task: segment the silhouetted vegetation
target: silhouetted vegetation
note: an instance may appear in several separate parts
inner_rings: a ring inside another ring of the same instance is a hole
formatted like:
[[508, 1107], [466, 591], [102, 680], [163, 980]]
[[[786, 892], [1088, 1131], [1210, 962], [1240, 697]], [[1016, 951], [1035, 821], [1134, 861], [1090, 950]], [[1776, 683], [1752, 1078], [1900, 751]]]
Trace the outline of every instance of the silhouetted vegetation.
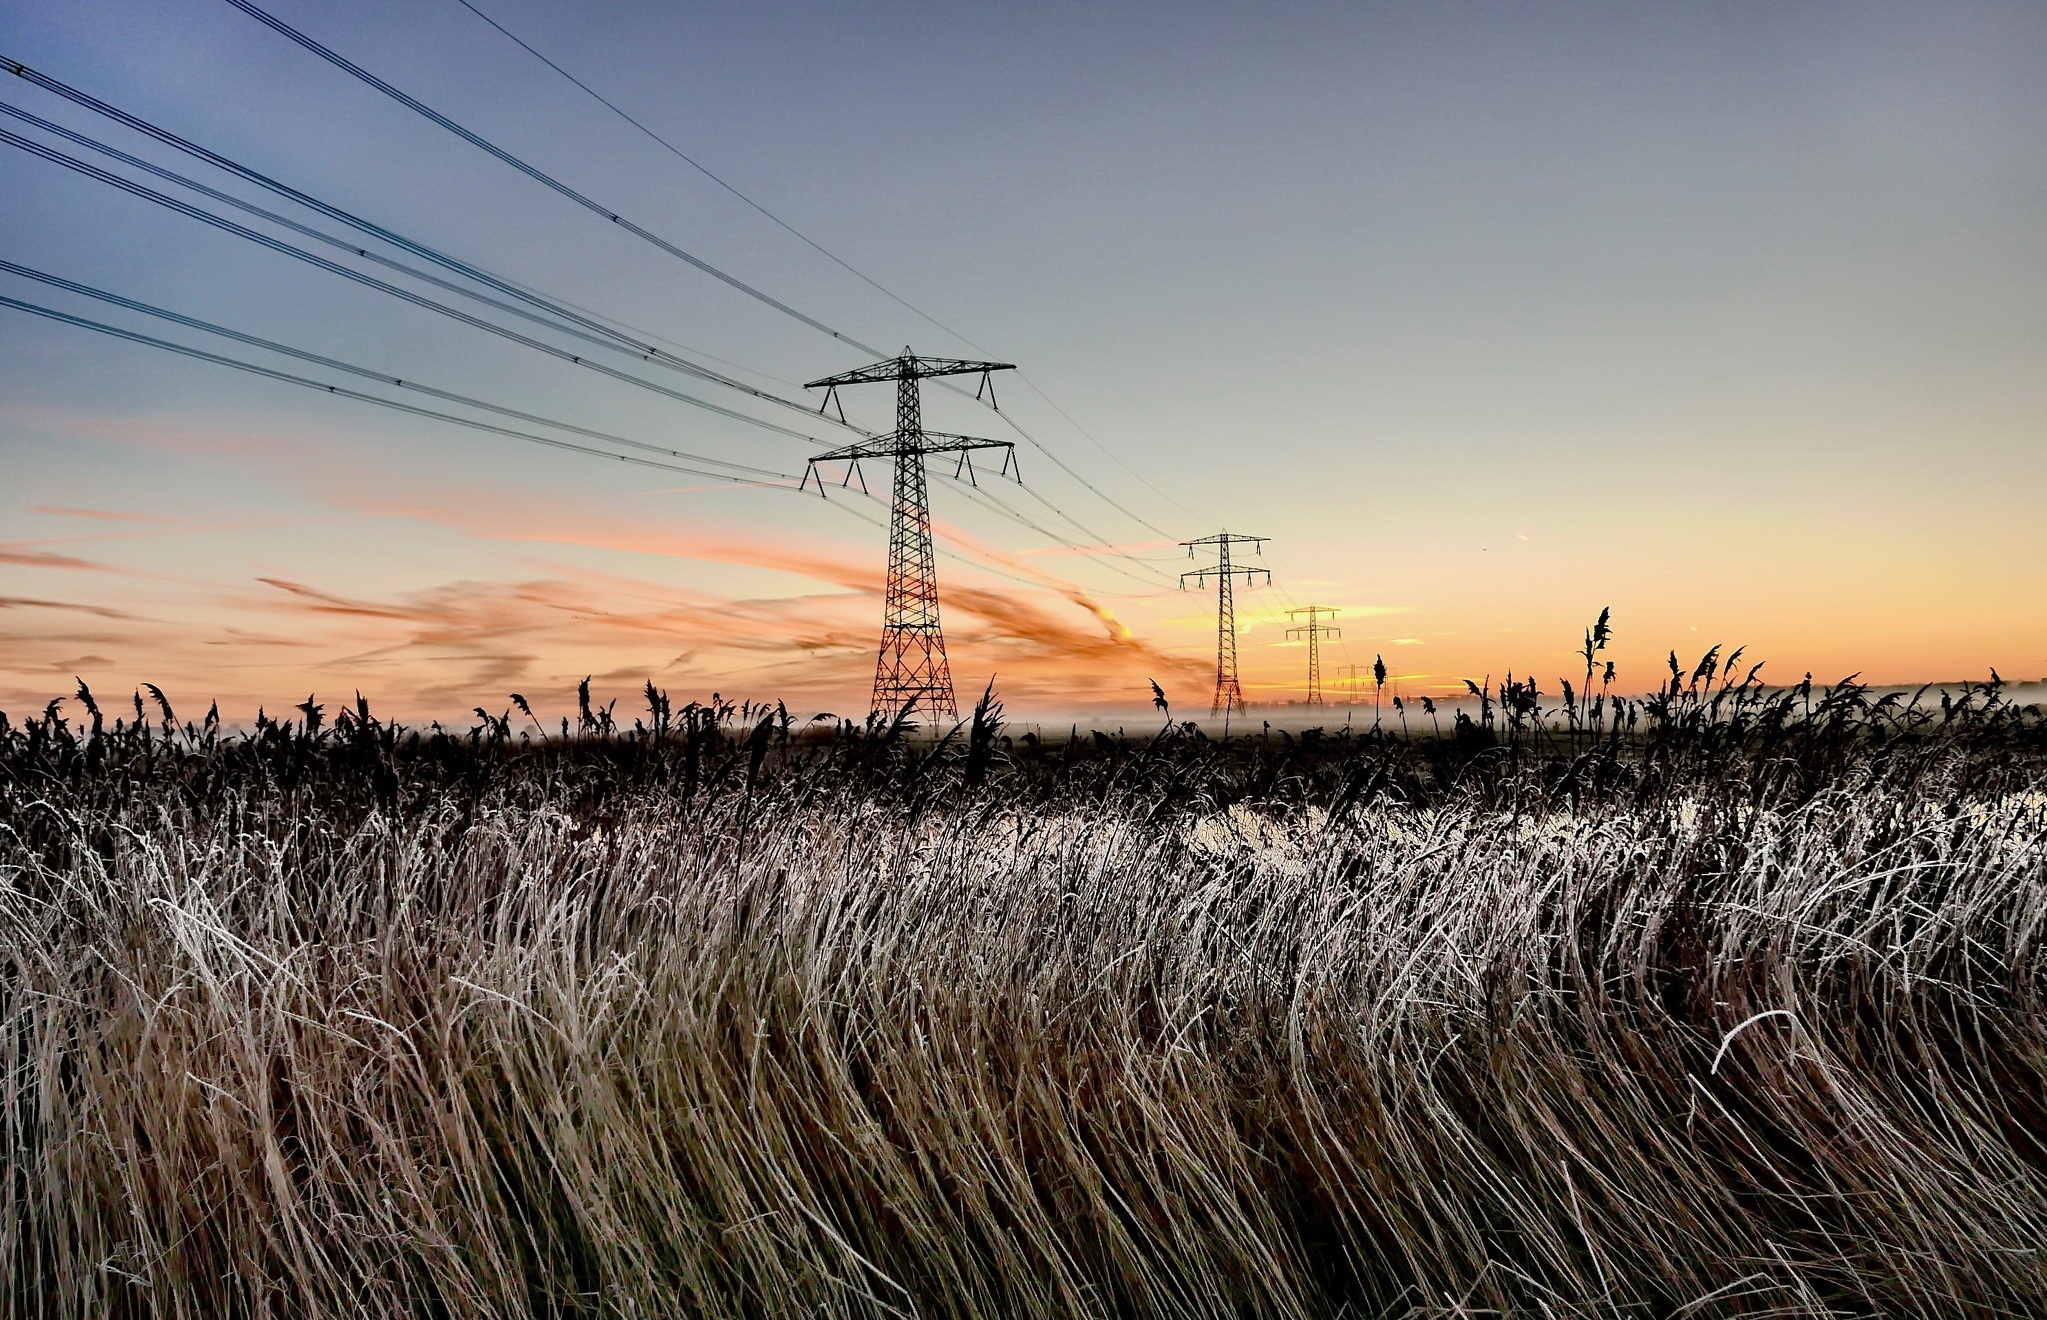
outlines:
[[2047, 1293], [2047, 724], [1995, 680], [1916, 699], [1845, 685], [1772, 688], [1717, 648], [1641, 700], [1612, 694], [1605, 618], [1587, 634], [1583, 685], [1482, 680], [1458, 706], [1400, 699], [1368, 728], [1215, 738], [1181, 723], [1140, 738], [1013, 735], [991, 689], [960, 728], [796, 718], [780, 706], [672, 702], [650, 684], [631, 722], [581, 689], [576, 722], [544, 727], [523, 695], [464, 729], [412, 729], [314, 700], [242, 732], [181, 718], [155, 688], [110, 717], [89, 692], [0, 730], [0, 1145], [9, 1315], [1512, 1314], [2042, 1314]]

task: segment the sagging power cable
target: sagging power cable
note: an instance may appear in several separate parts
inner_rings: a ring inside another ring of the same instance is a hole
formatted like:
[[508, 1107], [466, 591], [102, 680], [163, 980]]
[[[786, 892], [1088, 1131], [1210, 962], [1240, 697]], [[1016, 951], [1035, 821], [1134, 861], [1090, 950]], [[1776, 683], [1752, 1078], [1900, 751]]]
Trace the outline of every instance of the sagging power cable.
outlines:
[[684, 451], [671, 449], [523, 411], [401, 378], [179, 313], [2, 259], [0, 270], [12, 274], [173, 323], [309, 363], [522, 421], [551, 427], [601, 441], [677, 459], [730, 469], [727, 475], [783, 481], [794, 480], [789, 474]]
[[839, 341], [879, 358], [886, 353], [834, 328], [730, 274], [630, 220], [461, 125], [246, 0], [226, 0], [230, 4], [333, 65], [557, 193], [654, 246], [769, 307]]
[[[879, 357], [888, 356], [883, 351], [835, 329], [787, 304], [760, 291], [616, 214], [590, 198], [458, 124], [349, 60], [246, 0], [227, 0], [231, 4], [341, 69], [474, 145], [588, 209], [622, 226], [649, 242], [806, 324], [843, 342]], [[37, 85], [100, 113], [107, 114], [178, 149], [202, 152], [206, 159], [268, 188], [275, 183], [212, 152], [207, 152], [132, 115], [121, 112], [99, 100], [13, 61], [7, 61], [4, 66]], [[1051, 448], [1005, 413], [1004, 420], [1035, 449], [1049, 459], [1063, 472], [1113, 509], [1155, 534], [1170, 538], [1171, 534], [1130, 509], [1083, 475]], [[362, 227], [367, 223], [294, 190], [290, 190], [294, 198], [346, 223]], [[432, 259], [444, 256], [375, 226], [372, 231], [389, 241], [400, 242], [409, 250]], [[1083, 528], [1083, 534], [1105, 544], [1110, 539]], [[491, 277], [494, 286], [511, 293], [515, 287], [506, 282], [497, 282]], [[462, 272], [472, 278], [478, 278], [484, 274], [470, 267]], [[968, 343], [972, 342], [948, 328], [948, 332]], [[1046, 402], [1065, 415], [1054, 402], [1046, 397]], [[1045, 398], [1044, 392], [1033, 384], [1033, 391]], [[1061, 512], [1060, 517], [1073, 523], [1070, 517]], [[641, 350], [652, 349], [647, 345], [640, 345]], [[1106, 447], [1089, 437], [1098, 447]], [[531, 52], [538, 58], [545, 59], [536, 52]], [[476, 12], [487, 21], [489, 17]]]
[[[455, 1], [543, 64], [645, 136], [807, 246], [928, 323], [984, 354], [990, 352], [963, 333], [919, 308], [835, 254], [702, 164], [493, 18], [470, 0]], [[1026, 440], [1092, 493], [1137, 524], [1162, 537], [1172, 539], [1174, 535], [1127, 508], [1073, 470], [1037, 438], [1005, 417]], [[1159, 497], [1197, 518], [1186, 506], [1173, 499], [1088, 432], [1035, 382], [1026, 379], [1027, 386], [1079, 433]], [[1047, 502], [1047, 506], [1071, 523], [1072, 519]], [[1095, 533], [1087, 532], [1098, 541], [1106, 540]], [[963, 396], [966, 391], [950, 385]]]
[[[557, 330], [715, 383], [807, 415], [812, 412], [809, 404], [754, 387], [685, 357], [623, 334], [614, 324], [344, 210], [16, 62], [0, 58], [0, 67], [47, 91], [281, 197], [568, 322], [584, 327], [584, 332], [557, 325]], [[549, 324], [531, 312], [509, 306], [281, 216], [10, 105], [0, 104], [0, 112], [148, 173], [382, 265], [527, 319]]]
[[571, 73], [468, 0], [457, 0], [463, 7], [652, 141], [811, 249], [926, 322], [986, 356], [991, 351], [910, 302], [826, 248], [667, 140], [660, 134]]
[[719, 481], [733, 481], [730, 473], [713, 472], [660, 460], [610, 452], [564, 440], [512, 429], [297, 375], [240, 359], [232, 358], [0, 294], [0, 305], [157, 349], [344, 398], [583, 455]]
[[[671, 357], [653, 346], [632, 341], [612, 327], [578, 314], [555, 301], [546, 299], [523, 286], [516, 285], [381, 226], [378, 226], [200, 146], [79, 90], [12, 60], [0, 59], [0, 67], [37, 86], [134, 129], [172, 147], [216, 166], [257, 185], [404, 249], [446, 268], [534, 304], [546, 306], [550, 311], [622, 340], [642, 360], [651, 360], [654, 355]], [[571, 189], [471, 133], [302, 34], [242, 0], [228, 0], [233, 4], [401, 102], [419, 113], [521, 170], [523, 172], [636, 233], [638, 235], [700, 267], [814, 327], [864, 351], [874, 353], [876, 356], [886, 356], [871, 346], [822, 324], [779, 301], [732, 280], [732, 278], [608, 211], [573, 189]], [[539, 319], [476, 294], [472, 291], [449, 285], [441, 280], [382, 258], [344, 241], [322, 234], [85, 139], [85, 143], [138, 166], [374, 261], [379, 261], [386, 266], [476, 299], [501, 311], [509, 311], [531, 320]], [[151, 200], [159, 200], [197, 218], [230, 227], [230, 232], [236, 232], [291, 254], [324, 265], [345, 275], [519, 341], [532, 343], [520, 335], [465, 316], [430, 300], [421, 300], [416, 295], [409, 295], [380, 282], [347, 269], [334, 267], [288, 246], [232, 225], [232, 222], [221, 222], [217, 217], [210, 217], [196, 209], [173, 203], [171, 200], [86, 167], [84, 172], [92, 173], [93, 177], [101, 177]], [[1169, 535], [1110, 496], [1080, 473], [1035, 435], [1031, 433], [1007, 413], [1002, 414], [1005, 422], [1037, 450], [1052, 461], [1072, 479], [1137, 524], [1160, 535]], [[811, 438], [731, 410], [721, 408], [693, 396], [683, 395], [548, 347], [543, 349], [557, 356], [767, 429], [800, 438]], [[775, 396], [771, 392], [759, 391], [723, 376], [722, 373], [714, 373], [686, 359], [676, 358], [670, 364], [774, 402], [799, 407], [807, 414], [811, 415], [807, 406]], [[1030, 495], [1063, 521], [1075, 527], [1082, 535], [1100, 545], [1107, 545], [1110, 539], [1093, 530], [1033, 489]], [[1011, 512], [1011, 518], [1052, 540], [1099, 559], [1099, 552], [1086, 545], [1052, 533], [1041, 525], [1025, 521]], [[81, 139], [67, 130], [36, 120], [32, 116], [23, 116], [74, 141]], [[1156, 573], [1158, 570], [1120, 551], [1111, 551], [1115, 555], [1129, 559], [1148, 572]], [[60, 153], [54, 155], [46, 150], [36, 152], [59, 162], [78, 166]], [[570, 334], [576, 334], [565, 327], [551, 327]], [[1042, 397], [1044, 392], [1033, 385], [1034, 391]], [[21, 145], [20, 140], [5, 136]], [[971, 344], [964, 336], [956, 336]]]
[[813, 444], [822, 443], [816, 437], [635, 376], [348, 267], [58, 151], [0, 127], [0, 143], [6, 143], [141, 198], [365, 286], [580, 367], [753, 426]]

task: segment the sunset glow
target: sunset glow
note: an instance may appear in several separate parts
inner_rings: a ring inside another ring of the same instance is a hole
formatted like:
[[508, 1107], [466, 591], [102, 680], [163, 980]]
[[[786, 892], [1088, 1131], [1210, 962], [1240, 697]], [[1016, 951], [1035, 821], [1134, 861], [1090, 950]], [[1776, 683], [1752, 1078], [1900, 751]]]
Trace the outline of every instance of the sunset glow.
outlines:
[[[1445, 11], [1330, 7], [1271, 20], [1205, 9], [1162, 36], [1133, 12], [972, 13], [940, 26], [811, 6], [691, 13], [627, 3], [592, 13], [506, 2], [508, 20], [895, 295], [887, 297], [611, 117], [456, 5], [281, 7], [290, 22], [814, 317], [895, 351], [992, 354], [1023, 365], [993, 413], [964, 392], [926, 386], [928, 426], [1015, 442], [1024, 481], [929, 464], [946, 644], [963, 697], [991, 682], [1019, 717], [1144, 712], [1155, 679], [1182, 713], [1205, 715], [1215, 676], [1215, 588], [1180, 588], [1184, 541], [1225, 528], [1268, 536], [1272, 585], [1238, 586], [1239, 653], [1248, 697], [1277, 706], [1300, 698], [1305, 652], [1285, 637], [1288, 608], [1312, 600], [1339, 608], [1324, 686], [1383, 655], [1390, 694], [1449, 694], [1486, 675], [1580, 680], [1582, 629], [1611, 606], [1619, 687], [1638, 692], [1716, 643], [1767, 661], [1764, 677], [1897, 683], [2047, 675], [2047, 524], [2036, 507], [2047, 484], [2046, 18], [2027, 8], [1594, 9], [1551, 24], [1509, 8], [1482, 32]], [[155, 682], [188, 714], [368, 699], [406, 719], [458, 721], [520, 693], [558, 720], [582, 678], [631, 707], [642, 685], [864, 715], [881, 620], [888, 474], [796, 495], [793, 478], [842, 431], [678, 375], [659, 378], [801, 434], [769, 433], [543, 359], [9, 149], [0, 256], [197, 317], [588, 428], [790, 475], [728, 482], [616, 465], [300, 390], [0, 308], [0, 709], [29, 713], [87, 683], [105, 704]], [[817, 404], [798, 384], [868, 359], [605, 225], [217, 3], [94, 0], [0, 14], [0, 52], [487, 269], [687, 345], [759, 389]], [[14, 78], [7, 100], [83, 133], [115, 129]], [[102, 319], [127, 315], [6, 275], [0, 292]], [[885, 429], [892, 400], [877, 388], [841, 396], [855, 423]], [[122, 149], [185, 172], [192, 161], [122, 137]]]

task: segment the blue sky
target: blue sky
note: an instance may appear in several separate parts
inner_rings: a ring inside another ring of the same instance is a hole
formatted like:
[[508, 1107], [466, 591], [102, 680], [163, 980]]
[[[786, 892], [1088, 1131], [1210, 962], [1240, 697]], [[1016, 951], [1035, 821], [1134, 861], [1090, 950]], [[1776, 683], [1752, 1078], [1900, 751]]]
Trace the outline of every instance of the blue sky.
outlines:
[[[981, 348], [926, 324], [635, 133], [451, 0], [340, 5], [275, 0], [272, 13], [718, 266], [873, 344], [1013, 360], [1086, 434], [1025, 385], [1004, 386], [1004, 408], [1121, 510], [1024, 445], [1035, 520], [1142, 560], [1072, 554], [934, 480], [955, 664], [964, 687], [999, 672], [1027, 707], [1136, 701], [1156, 673], [1196, 700], [1214, 643], [1202, 599], [1170, 590], [1176, 539], [1227, 527], [1273, 535], [1278, 588], [1244, 597], [1246, 677], [1273, 700], [1299, 686], [1300, 649], [1280, 644], [1279, 612], [1312, 599], [1346, 609], [1343, 663], [1382, 654], [1413, 691], [1488, 672], [1561, 672], [1586, 620], [1613, 604], [1627, 673], [1647, 685], [1664, 650], [1746, 642], [1784, 671], [1908, 680], [2047, 669], [2038, 502], [2047, 418], [2047, 13], [2034, 6], [1288, 6], [1273, 10], [477, 4], [784, 219]], [[0, 450], [12, 479], [1, 513], [3, 621], [0, 706], [47, 700], [79, 674], [116, 692], [144, 680], [245, 704], [357, 687], [423, 713], [501, 702], [510, 683], [561, 695], [585, 672], [848, 706], [869, 676], [883, 542], [869, 523], [777, 490], [708, 490], [290, 390], [9, 313], [0, 318]], [[861, 357], [637, 242], [330, 68], [219, 0], [0, 7], [0, 52], [479, 265], [794, 386]], [[807, 447], [596, 379], [274, 256], [10, 150], [0, 157], [0, 256], [365, 365], [677, 447], [798, 472]], [[169, 165], [174, 158], [10, 78], [3, 99]], [[994, 417], [941, 396], [932, 424], [1015, 439]], [[86, 310], [7, 276], [5, 293]], [[882, 423], [887, 400], [852, 398], [856, 416]]]

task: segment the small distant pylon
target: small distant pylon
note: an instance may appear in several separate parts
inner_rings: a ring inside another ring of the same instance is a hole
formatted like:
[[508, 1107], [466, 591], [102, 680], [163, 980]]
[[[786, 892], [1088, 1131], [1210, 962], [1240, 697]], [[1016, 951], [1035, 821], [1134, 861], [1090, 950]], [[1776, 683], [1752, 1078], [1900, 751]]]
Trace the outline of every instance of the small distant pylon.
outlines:
[[815, 466], [822, 462], [846, 462], [845, 486], [854, 482], [861, 459], [891, 459], [894, 468], [884, 622], [873, 689], [872, 710], [886, 716], [898, 716], [911, 701], [931, 717], [959, 718], [940, 622], [934, 551], [930, 527], [925, 456], [934, 453], [958, 453], [959, 471], [972, 478], [971, 452], [1002, 448], [1005, 474], [1015, 465], [1011, 443], [926, 431], [921, 422], [920, 378], [980, 373], [983, 389], [993, 401], [989, 371], [1013, 369], [1013, 364], [917, 357], [906, 347], [899, 357], [809, 383], [808, 387], [828, 390], [819, 412], [834, 404], [840, 386], [891, 381], [898, 383], [896, 430], [815, 456], [804, 474], [805, 487], [815, 477], [821, 496], [825, 485]]
[[1321, 617], [1335, 617], [1339, 611], [1334, 608], [1314, 605], [1288, 610], [1289, 617], [1307, 616], [1307, 624], [1288, 628], [1288, 637], [1305, 636], [1308, 643], [1308, 680], [1306, 705], [1326, 705], [1323, 698], [1319, 649], [1321, 638], [1325, 636], [1341, 638], [1340, 628], [1320, 622]]
[[1346, 704], [1353, 705], [1358, 704], [1359, 678], [1360, 671], [1367, 668], [1354, 663], [1338, 667], [1338, 673], [1346, 677]]
[[1214, 564], [1183, 573], [1179, 582], [1183, 590], [1191, 577], [1199, 587], [1211, 576], [1218, 581], [1218, 627], [1216, 685], [1211, 711], [1212, 715], [1244, 710], [1246, 705], [1239, 680], [1233, 593], [1233, 580], [1241, 575], [1249, 582], [1262, 572], [1270, 583], [1271, 575], [1268, 569], [1237, 567], [1232, 564], [1231, 546], [1249, 544], [1262, 556], [1262, 545], [1269, 538], [1232, 534], [1224, 531], [1214, 535], [1182, 543], [1194, 558], [1198, 547], [1213, 547], [1217, 557]]

